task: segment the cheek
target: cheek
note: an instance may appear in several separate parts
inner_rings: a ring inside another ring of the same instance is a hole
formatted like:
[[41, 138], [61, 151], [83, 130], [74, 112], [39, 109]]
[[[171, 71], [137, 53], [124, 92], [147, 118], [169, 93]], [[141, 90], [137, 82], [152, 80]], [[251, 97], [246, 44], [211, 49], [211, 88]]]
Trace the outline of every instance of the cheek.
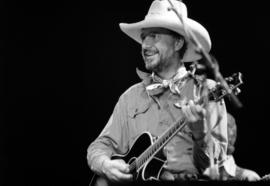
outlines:
[[168, 48], [163, 48], [160, 53], [160, 55], [164, 58], [168, 58], [173, 55], [173, 50], [172, 50]]
[[164, 55], [168, 53], [169, 51], [167, 46], [163, 44], [164, 45], [159, 44], [161, 45], [157, 45], [156, 48], [158, 49], [159, 53]]
[[174, 53], [173, 42], [170, 40], [161, 40], [161, 41], [156, 43], [155, 46], [158, 51], [159, 51], [160, 55], [165, 57], [166, 56], [170, 56]]
[[161, 50], [166, 53], [172, 53], [174, 51], [173, 44], [170, 42], [164, 42], [163, 44], [159, 46], [160, 50]]

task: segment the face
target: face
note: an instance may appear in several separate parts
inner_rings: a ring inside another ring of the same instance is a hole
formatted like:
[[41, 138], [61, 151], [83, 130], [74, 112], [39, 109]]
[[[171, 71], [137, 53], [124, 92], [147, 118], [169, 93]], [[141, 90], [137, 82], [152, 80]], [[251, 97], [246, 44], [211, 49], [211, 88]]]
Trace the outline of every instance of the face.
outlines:
[[143, 29], [142, 30], [141, 36], [142, 42], [142, 54], [145, 64], [146, 69], [151, 71], [160, 72], [170, 68], [177, 62], [179, 62], [178, 55], [179, 51], [183, 45], [183, 39], [177, 38], [174, 34], [173, 36], [172, 31], [162, 28], [145, 28]]

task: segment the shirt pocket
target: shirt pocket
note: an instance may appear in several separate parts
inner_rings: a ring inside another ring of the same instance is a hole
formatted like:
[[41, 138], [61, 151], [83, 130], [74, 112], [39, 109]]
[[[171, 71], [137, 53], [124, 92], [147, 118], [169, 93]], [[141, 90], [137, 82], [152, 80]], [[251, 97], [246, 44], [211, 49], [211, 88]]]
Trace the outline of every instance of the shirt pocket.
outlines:
[[128, 108], [128, 116], [133, 119], [134, 119], [140, 115], [146, 113], [148, 110], [150, 106], [150, 104], [148, 103], [142, 103], [144, 104], [140, 104], [132, 105], [132, 106]]
[[128, 108], [128, 119], [129, 127], [131, 138], [131, 144], [133, 144], [134, 140], [144, 132], [148, 130], [148, 118], [147, 111], [149, 110], [150, 106], [147, 102], [146, 103], [140, 104], [135, 104]]

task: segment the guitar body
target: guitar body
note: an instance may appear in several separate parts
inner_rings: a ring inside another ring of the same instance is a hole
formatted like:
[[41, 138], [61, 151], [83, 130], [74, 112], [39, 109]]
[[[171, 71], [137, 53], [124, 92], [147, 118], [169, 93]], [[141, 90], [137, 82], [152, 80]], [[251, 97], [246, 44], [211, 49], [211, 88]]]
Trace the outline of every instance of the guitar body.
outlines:
[[[149, 161], [145, 163], [145, 165], [141, 167], [142, 168], [137, 167], [130, 173], [133, 174], [133, 179], [136, 180], [144, 180], [142, 181], [151, 180], [159, 180], [160, 175], [163, 169], [164, 162], [165, 162], [164, 158], [155, 156], [153, 158], [149, 159]], [[144, 151], [154, 143], [154, 140], [151, 134], [147, 132], [145, 132], [137, 138], [131, 148], [126, 154], [122, 155], [116, 155], [112, 156], [112, 159], [122, 159], [127, 163], [130, 165], [140, 156]], [[109, 184], [108, 180], [104, 178], [97, 175], [94, 175], [92, 179], [91, 178], [90, 186], [108, 186]]]

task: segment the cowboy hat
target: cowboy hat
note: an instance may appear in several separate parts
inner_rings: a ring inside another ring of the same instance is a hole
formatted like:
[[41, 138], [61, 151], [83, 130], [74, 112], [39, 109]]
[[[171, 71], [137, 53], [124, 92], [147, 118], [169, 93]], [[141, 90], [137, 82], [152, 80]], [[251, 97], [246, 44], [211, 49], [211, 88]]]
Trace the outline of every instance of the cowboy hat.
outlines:
[[[151, 5], [147, 15], [146, 14], [145, 19], [139, 22], [129, 24], [127, 23], [120, 23], [119, 25], [122, 31], [130, 37], [139, 43], [142, 43], [141, 36], [141, 32], [143, 28], [160, 27], [168, 29], [180, 34], [180, 35], [184, 36], [186, 41], [189, 41], [185, 32], [183, 24], [177, 16], [175, 12], [170, 10], [171, 6], [168, 0], [154, 0]], [[186, 28], [190, 29], [199, 42], [206, 52], [209, 52], [211, 47], [211, 42], [210, 37], [206, 29], [199, 23], [187, 17], [187, 10], [186, 6], [183, 2], [176, 0], [172, 0], [172, 2], [177, 11], [181, 16], [184, 21]], [[195, 50], [195, 46], [191, 42], [187, 42], [187, 49], [183, 57], [182, 62], [191, 62], [200, 59], [201, 57]]]

